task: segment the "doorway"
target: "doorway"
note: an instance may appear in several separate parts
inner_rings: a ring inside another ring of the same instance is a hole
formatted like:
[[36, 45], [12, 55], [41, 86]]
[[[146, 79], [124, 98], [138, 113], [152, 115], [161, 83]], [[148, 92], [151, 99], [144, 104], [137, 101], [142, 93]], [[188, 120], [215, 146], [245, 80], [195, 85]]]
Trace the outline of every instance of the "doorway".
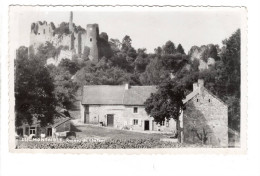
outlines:
[[52, 136], [52, 128], [48, 128], [47, 131], [47, 136]]
[[112, 127], [114, 126], [114, 115], [112, 114], [107, 114], [107, 126]]
[[85, 111], [84, 118], [84, 122], [85, 124], [89, 124], [89, 113], [86, 113]]
[[149, 120], [145, 120], [144, 123], [144, 130], [147, 131], [149, 130]]

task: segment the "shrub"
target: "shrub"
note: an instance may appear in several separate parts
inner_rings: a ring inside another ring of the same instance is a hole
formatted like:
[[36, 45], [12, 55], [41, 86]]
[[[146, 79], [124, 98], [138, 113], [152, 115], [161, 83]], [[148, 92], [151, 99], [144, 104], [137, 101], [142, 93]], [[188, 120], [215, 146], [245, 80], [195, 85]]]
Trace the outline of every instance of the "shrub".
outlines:
[[170, 148], [191, 147], [213, 147], [200, 144], [196, 144], [192, 145], [188, 144], [184, 144], [168, 142], [160, 141], [159, 139], [155, 139], [151, 138], [152, 139], [109, 139], [102, 141], [93, 142], [86, 141], [70, 142], [65, 140], [60, 142], [52, 142], [30, 141], [18, 141], [17, 149], [121, 149], [140, 148]]

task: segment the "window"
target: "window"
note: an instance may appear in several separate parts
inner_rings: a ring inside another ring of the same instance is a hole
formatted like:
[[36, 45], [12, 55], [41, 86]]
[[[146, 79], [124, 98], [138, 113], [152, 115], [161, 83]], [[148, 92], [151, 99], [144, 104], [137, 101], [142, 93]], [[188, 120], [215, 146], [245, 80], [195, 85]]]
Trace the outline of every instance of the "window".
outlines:
[[138, 119], [134, 119], [133, 121], [133, 125], [138, 125]]
[[43, 31], [43, 34], [45, 34], [45, 28]]
[[30, 127], [29, 134], [36, 134], [36, 128], [34, 127]]
[[208, 101], [211, 102], [210, 98]]
[[138, 113], [138, 107], [134, 107], [133, 109], [133, 113]]
[[197, 98], [197, 103], [199, 101]]
[[167, 119], [166, 123], [166, 127], [169, 127], [169, 121]]
[[92, 42], [92, 38], [90, 38], [90, 42]]

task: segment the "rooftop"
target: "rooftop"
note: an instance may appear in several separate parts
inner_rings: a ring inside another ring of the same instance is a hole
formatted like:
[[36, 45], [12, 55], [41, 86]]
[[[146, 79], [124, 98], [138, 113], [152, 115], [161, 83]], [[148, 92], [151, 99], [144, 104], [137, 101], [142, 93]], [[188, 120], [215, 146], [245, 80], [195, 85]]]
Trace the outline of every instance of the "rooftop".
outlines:
[[82, 103], [82, 104], [103, 105], [143, 105], [147, 98], [149, 98], [151, 94], [156, 92], [156, 86], [130, 86], [126, 89], [126, 85], [90, 85], [88, 86], [84, 86], [83, 90]]

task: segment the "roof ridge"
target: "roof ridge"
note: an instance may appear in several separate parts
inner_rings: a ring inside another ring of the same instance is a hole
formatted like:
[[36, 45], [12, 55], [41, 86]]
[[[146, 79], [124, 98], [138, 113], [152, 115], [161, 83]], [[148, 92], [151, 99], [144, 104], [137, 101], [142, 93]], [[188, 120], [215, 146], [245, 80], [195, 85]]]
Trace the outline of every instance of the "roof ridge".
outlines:
[[[186, 103], [194, 97], [199, 93], [199, 89], [195, 89], [195, 90], [188, 94], [183, 101], [183, 103]], [[213, 93], [203, 86], [203, 89], [206, 91], [215, 98], [225, 105], [228, 106], [227, 104], [218, 97], [215, 95]], [[188, 96], [192, 94], [195, 93], [191, 98], [190, 96], [188, 100], [187, 98]], [[198, 92], [195, 92], [196, 91]]]

